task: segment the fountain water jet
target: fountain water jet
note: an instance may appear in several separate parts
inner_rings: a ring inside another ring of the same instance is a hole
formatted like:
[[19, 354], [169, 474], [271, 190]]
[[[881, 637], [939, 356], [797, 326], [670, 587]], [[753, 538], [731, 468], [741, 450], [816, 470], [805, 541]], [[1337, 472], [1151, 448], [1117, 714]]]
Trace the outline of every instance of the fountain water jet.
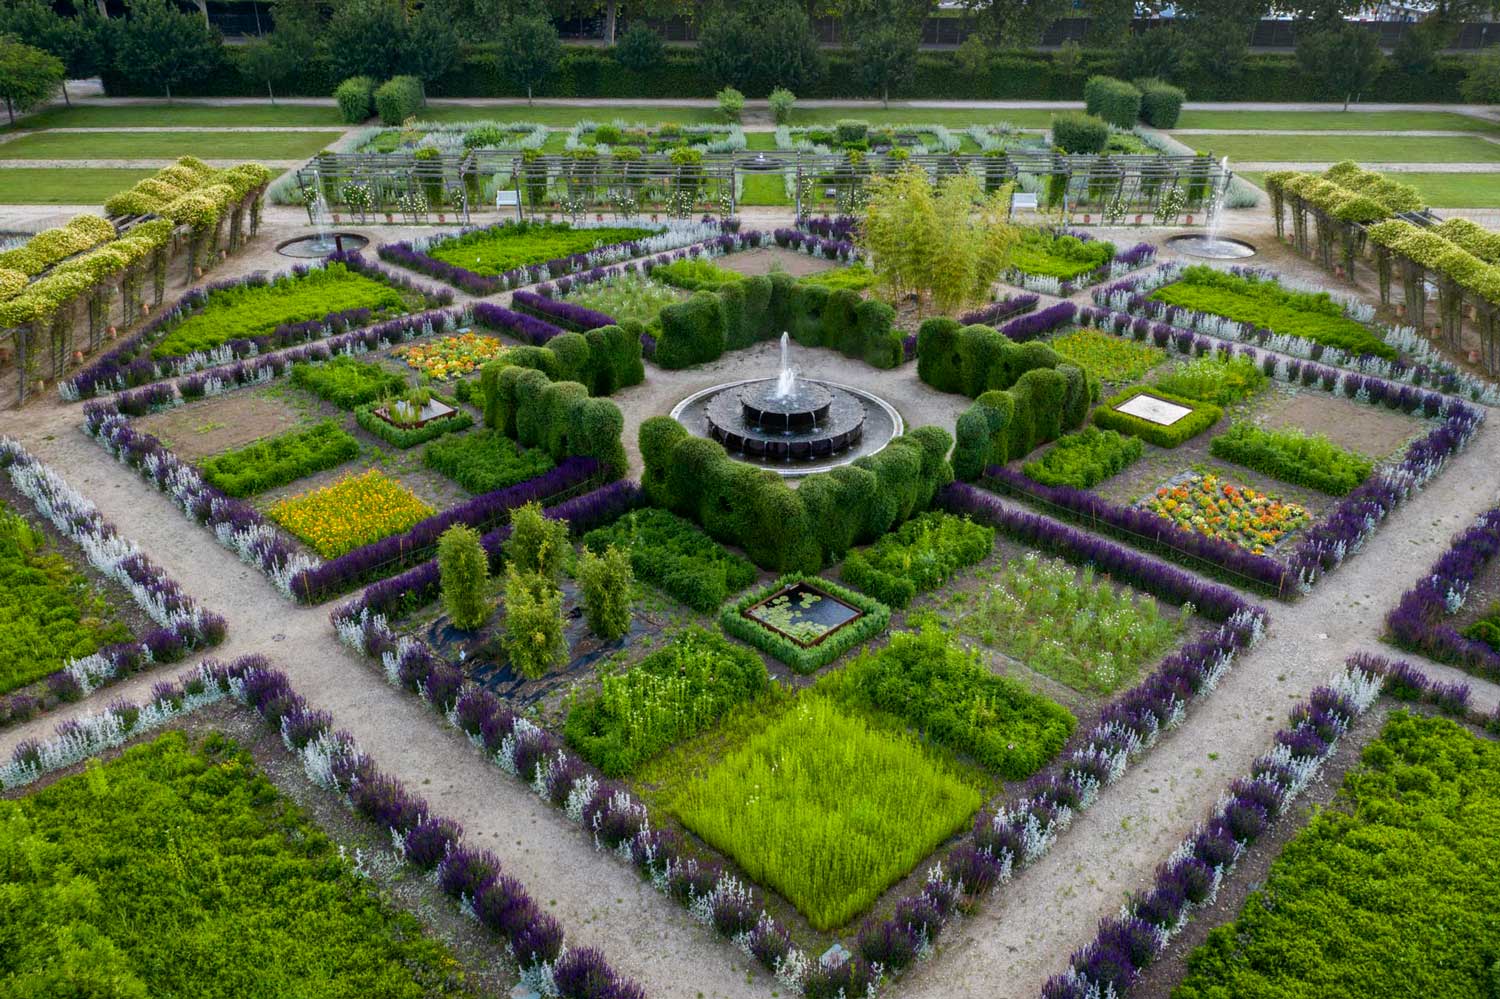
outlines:
[[1231, 179], [1228, 155], [1221, 160], [1221, 180], [1215, 186], [1211, 196], [1211, 204], [1207, 219], [1207, 232], [1202, 235], [1183, 235], [1172, 237], [1166, 242], [1174, 248], [1189, 255], [1210, 259], [1242, 259], [1254, 255], [1256, 251], [1252, 245], [1237, 239], [1221, 238], [1218, 234], [1221, 223], [1221, 215]]

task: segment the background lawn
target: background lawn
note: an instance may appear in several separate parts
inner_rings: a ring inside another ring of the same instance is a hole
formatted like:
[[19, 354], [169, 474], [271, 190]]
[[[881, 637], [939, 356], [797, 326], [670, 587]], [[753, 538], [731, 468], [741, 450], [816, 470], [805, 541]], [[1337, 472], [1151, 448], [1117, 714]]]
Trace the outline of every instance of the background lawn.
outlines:
[[344, 133], [336, 132], [153, 131], [121, 132], [48, 132], [28, 134], [0, 144], [0, 159], [71, 159], [86, 160], [109, 159], [173, 159], [187, 155], [217, 159], [274, 160], [299, 160], [308, 158], [339, 138]]
[[339, 127], [343, 124], [336, 108], [332, 106], [313, 106], [260, 104], [219, 106], [196, 104], [152, 105], [133, 104], [103, 105], [94, 104], [50, 108], [17, 120], [17, 125], [7, 130], [67, 127], [218, 126], [273, 126], [282, 125]]
[[[1438, 173], [1402, 172], [1391, 176], [1417, 188], [1434, 208], [1500, 208], [1500, 173]], [[1264, 172], [1253, 171], [1237, 174], [1253, 184], [1264, 189]]]
[[1228, 155], [1232, 161], [1289, 162], [1334, 162], [1351, 159], [1364, 164], [1442, 162], [1500, 162], [1500, 145], [1475, 136], [1434, 137], [1388, 136], [1289, 136], [1267, 135], [1183, 135], [1178, 140], [1198, 150], [1212, 152], [1216, 157]]
[[155, 169], [81, 168], [66, 169], [26, 168], [0, 169], [0, 204], [40, 204], [101, 205], [107, 198], [156, 173]]
[[763, 206], [783, 206], [793, 204], [786, 194], [784, 177], [779, 171], [767, 174], [746, 174], [742, 191], [741, 203], [748, 205]]
[[1389, 131], [1436, 130], [1479, 132], [1500, 131], [1500, 122], [1452, 112], [1287, 111], [1185, 110], [1176, 127], [1185, 129], [1194, 128], [1285, 130], [1317, 129], [1330, 131], [1349, 130], [1385, 130]]

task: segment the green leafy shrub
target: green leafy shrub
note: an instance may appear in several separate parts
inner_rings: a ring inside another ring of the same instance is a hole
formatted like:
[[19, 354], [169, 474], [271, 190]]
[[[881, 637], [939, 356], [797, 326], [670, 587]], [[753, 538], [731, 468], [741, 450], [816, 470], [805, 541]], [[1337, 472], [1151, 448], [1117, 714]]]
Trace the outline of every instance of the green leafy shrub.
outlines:
[[652, 229], [633, 227], [604, 227], [577, 229], [566, 223], [514, 222], [485, 228], [433, 242], [426, 252], [430, 257], [488, 276], [494, 276], [521, 266], [541, 263], [592, 250], [598, 245], [608, 245], [642, 238], [654, 234]]
[[912, 735], [880, 726], [822, 696], [806, 692], [769, 719], [757, 717], [757, 726], [745, 732], [744, 740], [672, 793], [669, 806], [690, 830], [733, 859], [749, 877], [782, 893], [819, 931], [840, 928], [870, 906], [884, 890], [908, 874], [932, 850], [967, 823], [982, 799], [972, 783]]
[[333, 420], [326, 420], [310, 428], [292, 431], [260, 440], [248, 446], [219, 454], [202, 462], [199, 467], [206, 480], [229, 496], [244, 497], [283, 485], [320, 471], [335, 467], [356, 457], [359, 452], [359, 443]]
[[1142, 103], [1142, 92], [1126, 81], [1104, 76], [1092, 76], [1085, 82], [1084, 97], [1087, 114], [1096, 115], [1117, 128], [1128, 130], [1134, 127], [1140, 116]]
[[561, 609], [562, 594], [548, 576], [541, 573], [520, 571], [513, 564], [507, 571], [505, 590], [505, 628], [501, 641], [510, 665], [518, 675], [536, 680], [566, 663], [569, 652]]
[[[384, 406], [380, 401], [357, 406], [354, 411], [357, 424], [368, 432], [403, 450], [425, 443], [447, 434], [463, 431], [474, 424], [471, 414], [457, 408], [453, 414], [432, 420], [419, 427], [404, 427], [396, 425], [376, 414], [375, 410]], [[471, 384], [466, 381], [460, 381], [455, 384], [455, 396], [468, 395], [467, 391], [458, 387]], [[458, 401], [465, 401], [433, 396], [439, 401], [451, 406], [456, 406]]]
[[1035, 368], [1024, 372], [1007, 391], [998, 390], [984, 391], [958, 419], [953, 464], [955, 477], [966, 482], [977, 478], [987, 466], [1026, 456], [1038, 446], [1056, 438], [1060, 434], [1083, 425], [1090, 404], [1097, 396], [1099, 384], [1074, 365], [1060, 363], [1055, 369]]
[[934, 623], [928, 622], [917, 632], [895, 632], [885, 647], [863, 653], [838, 674], [822, 682], [847, 702], [883, 711], [926, 733], [934, 742], [971, 757], [1008, 780], [1024, 780], [1045, 766], [1062, 748], [1077, 722], [1064, 707], [1029, 691], [1017, 681], [994, 675], [978, 656], [955, 643]]
[[1061, 357], [1079, 366], [1091, 376], [1105, 383], [1119, 383], [1137, 380], [1153, 367], [1165, 360], [1165, 352], [1157, 347], [1106, 334], [1093, 329], [1079, 329], [1048, 341], [1048, 345]]
[[1022, 469], [1034, 481], [1050, 486], [1066, 486], [1078, 489], [1088, 489], [1117, 474], [1144, 455], [1144, 445], [1140, 439], [1090, 426], [1078, 432], [1064, 436], [1038, 460], [1027, 462]]
[[1228, 406], [1260, 393], [1269, 383], [1269, 378], [1257, 364], [1244, 356], [1227, 360], [1214, 356], [1204, 356], [1165, 372], [1154, 380], [1153, 384], [1164, 392], [1221, 406]]
[[[1172, 395], [1152, 388], [1136, 387], [1127, 390], [1105, 401], [1093, 411], [1094, 422], [1101, 428], [1110, 429], [1135, 436], [1164, 448], [1174, 448], [1198, 435], [1219, 421], [1223, 411], [1216, 405]], [[1189, 408], [1191, 412], [1172, 424], [1165, 426], [1118, 411], [1118, 407], [1142, 393]]]
[[158, 996], [297, 995], [316, 982], [318, 995], [331, 999], [371, 996], [405, 999], [469, 996], [456, 959], [416, 918], [384, 897], [325, 832], [261, 773], [250, 754], [216, 731], [197, 739], [175, 730], [20, 798], [0, 801], [0, 827], [6, 828], [6, 991], [13, 995], [88, 995], [130, 999]]
[[292, 366], [292, 380], [294, 384], [346, 410], [353, 409], [361, 404], [373, 402], [400, 391], [407, 386], [404, 376], [390, 371], [377, 363], [360, 361], [341, 355], [321, 364], [297, 363]]
[[[810, 673], [832, 662], [849, 649], [884, 631], [889, 622], [890, 609], [877, 600], [819, 577], [800, 574], [790, 574], [779, 578], [769, 586], [752, 591], [724, 607], [720, 615], [720, 624], [726, 632], [760, 649], [799, 673]], [[814, 644], [804, 646], [744, 613], [781, 591], [798, 584], [809, 586], [855, 608], [860, 614], [858, 618], [827, 634]]]
[[423, 460], [426, 465], [456, 482], [466, 490], [476, 495], [502, 489], [535, 477], [553, 468], [555, 463], [546, 452], [536, 448], [522, 452], [510, 438], [495, 430], [486, 429], [433, 441], [424, 449]]
[[1188, 974], [1173, 994], [1180, 999], [1214, 999], [1221, 996], [1380, 996], [1412, 991], [1429, 996], [1489, 997], [1495, 995], [1495, 942], [1500, 925], [1500, 898], [1492, 888], [1500, 850], [1495, 831], [1500, 824], [1500, 744], [1477, 736], [1455, 721], [1395, 711], [1377, 741], [1365, 747], [1360, 765], [1345, 775], [1335, 806], [1319, 810], [1273, 861], [1264, 886], [1248, 895], [1234, 921], [1215, 928], [1187, 958]]
[[769, 103], [774, 122], [779, 125], [789, 123], [796, 98], [792, 91], [783, 87], [777, 87], [770, 92]]
[[483, 369], [480, 386], [485, 424], [529, 448], [542, 448], [555, 462], [574, 454], [598, 459], [606, 474], [617, 478], [629, 466], [621, 439], [624, 419], [618, 406], [606, 399], [591, 398], [585, 386], [575, 382], [553, 381], [541, 370], [494, 362]]
[[566, 522], [547, 518], [540, 503], [532, 502], [515, 509], [511, 515], [511, 534], [503, 546], [508, 566], [522, 573], [539, 575], [550, 581], [557, 580], [572, 553], [568, 538], [568, 526]]
[[1182, 89], [1155, 78], [1135, 81], [1141, 93], [1140, 115], [1143, 120], [1154, 128], [1163, 129], [1172, 129], [1177, 125], [1186, 96]]
[[860, 260], [847, 266], [833, 268], [800, 278], [800, 282], [828, 288], [832, 290], [843, 289], [858, 292], [867, 290], [875, 286], [879, 281], [878, 276]]
[[1389, 360], [1397, 359], [1397, 351], [1362, 324], [1344, 315], [1343, 307], [1326, 293], [1301, 292], [1284, 289], [1276, 280], [1237, 276], [1202, 265], [1185, 268], [1179, 280], [1154, 291], [1150, 297], [1157, 301], [1215, 315], [1269, 329], [1274, 333], [1299, 337], [1357, 355], [1368, 354]]
[[621, 322], [631, 320], [647, 324], [654, 321], [662, 308], [680, 300], [678, 292], [664, 283], [642, 275], [624, 274], [602, 281], [579, 285], [562, 298], [564, 300], [603, 313]]
[[47, 550], [46, 535], [0, 502], [0, 695], [22, 687], [66, 665], [71, 659], [89, 655], [106, 645], [131, 639], [129, 629], [112, 616], [109, 600], [61, 555]]
[[1268, 430], [1245, 423], [1236, 423], [1227, 431], [1211, 440], [1210, 451], [1216, 457], [1242, 465], [1277, 479], [1337, 496], [1346, 495], [1367, 478], [1373, 470], [1373, 462], [1366, 457], [1339, 447], [1321, 435], [1308, 435], [1294, 428]]
[[771, 684], [764, 664], [758, 655], [702, 628], [689, 628], [677, 633], [668, 644], [625, 670], [603, 674], [599, 691], [572, 697], [563, 731], [568, 742], [608, 777], [626, 776], [666, 748], [712, 726], [732, 708], [765, 692]]
[[343, 121], [348, 124], [362, 124], [374, 113], [374, 81], [366, 76], [357, 76], [346, 79], [334, 90], [333, 96]]
[[743, 282], [747, 276], [715, 264], [711, 260], [700, 257], [686, 257], [669, 263], [654, 266], [649, 275], [651, 280], [691, 291], [717, 291], [726, 284]]
[[635, 580], [629, 556], [611, 544], [600, 555], [586, 549], [580, 554], [576, 574], [583, 597], [585, 617], [592, 633], [607, 641], [614, 641], [629, 632], [631, 623], [631, 591]]
[[443, 605], [454, 627], [464, 630], [475, 630], [486, 622], [493, 608], [489, 593], [488, 559], [483, 549], [479, 532], [460, 523], [447, 528], [439, 539], [437, 556]]
[[1103, 152], [1109, 139], [1109, 125], [1097, 116], [1075, 112], [1063, 112], [1052, 115], [1050, 126], [1053, 145], [1070, 154], [1095, 154]]
[[404, 314], [409, 310], [397, 288], [350, 270], [342, 263], [332, 263], [299, 276], [286, 274], [264, 285], [240, 286], [211, 291], [204, 307], [183, 319], [151, 350], [155, 358], [177, 357], [197, 351], [209, 351], [231, 340], [265, 335], [284, 325], [320, 319], [331, 314], [356, 309], [371, 309], [371, 321]]
[[396, 126], [417, 115], [425, 104], [421, 82], [416, 76], [396, 76], [382, 84], [373, 93], [374, 107], [384, 125]]
[[662, 589], [686, 605], [705, 613], [715, 612], [729, 595], [743, 589], [754, 581], [757, 572], [751, 562], [729, 552], [690, 523], [664, 510], [650, 508], [631, 512], [609, 525], [587, 533], [582, 541], [590, 551], [601, 552], [612, 546], [628, 553], [635, 575]]
[[1070, 234], [1052, 234], [1036, 230], [1026, 230], [1018, 244], [1011, 249], [1010, 266], [1026, 274], [1054, 277], [1065, 282], [1109, 263], [1115, 256], [1115, 247], [1113, 243], [1097, 240], [1083, 241]]
[[1461, 634], [1466, 638], [1484, 643], [1493, 649], [1500, 650], [1500, 601], [1490, 605], [1481, 616], [1463, 628]]
[[994, 528], [944, 513], [929, 513], [910, 520], [866, 549], [850, 551], [841, 567], [841, 579], [892, 607], [905, 608], [917, 593], [939, 587], [962, 568], [976, 564], [988, 556], [993, 549]]
[[981, 592], [978, 600], [955, 622], [958, 630], [1008, 654], [1034, 670], [1077, 690], [1106, 695], [1137, 682], [1143, 669], [1160, 659], [1180, 638], [1193, 611], [1188, 606], [1177, 616], [1164, 616], [1155, 602], [1126, 587], [1114, 587], [1106, 580], [1097, 580], [1093, 568], [1077, 569], [1068, 563], [1031, 554], [1010, 560], [998, 578]]
[[715, 95], [719, 112], [729, 122], [739, 122], [745, 106], [745, 95], [733, 87], [724, 87]]

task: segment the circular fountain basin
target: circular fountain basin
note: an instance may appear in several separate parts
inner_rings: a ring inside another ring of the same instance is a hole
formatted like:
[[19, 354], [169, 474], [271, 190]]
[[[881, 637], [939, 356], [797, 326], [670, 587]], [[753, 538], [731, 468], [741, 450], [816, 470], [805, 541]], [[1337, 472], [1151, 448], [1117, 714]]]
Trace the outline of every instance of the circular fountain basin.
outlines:
[[1221, 260], [1242, 259], [1256, 255], [1257, 250], [1253, 245], [1242, 240], [1224, 237], [1211, 237], [1200, 234], [1187, 234], [1170, 237], [1167, 241], [1167, 245], [1180, 252], [1196, 257]]
[[863, 390], [830, 382], [799, 378], [791, 394], [777, 395], [777, 378], [764, 378], [722, 384], [694, 393], [675, 406], [670, 415], [696, 435], [719, 441], [736, 460], [777, 471], [782, 476], [797, 477], [846, 464], [859, 457], [879, 451], [904, 428], [900, 415], [887, 402]]
[[370, 243], [367, 237], [354, 233], [340, 232], [323, 235], [313, 235], [295, 238], [277, 245], [276, 249], [278, 253], [294, 258], [313, 259], [326, 257], [335, 252], [341, 247], [345, 251], [360, 250]]

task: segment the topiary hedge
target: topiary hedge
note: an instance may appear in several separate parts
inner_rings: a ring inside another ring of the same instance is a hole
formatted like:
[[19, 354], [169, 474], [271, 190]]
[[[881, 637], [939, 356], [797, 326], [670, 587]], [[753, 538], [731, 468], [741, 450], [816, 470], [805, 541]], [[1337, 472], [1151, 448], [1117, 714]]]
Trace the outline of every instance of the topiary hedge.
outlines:
[[1008, 390], [984, 391], [958, 419], [953, 464], [955, 477], [965, 482], [978, 478], [986, 467], [1028, 455], [1040, 445], [1082, 425], [1089, 406], [1098, 397], [1099, 385], [1075, 365], [1060, 363], [1053, 368], [1037, 367], [1022, 373]]
[[1103, 75], [1090, 77], [1085, 83], [1084, 98], [1087, 113], [1097, 116], [1115, 127], [1128, 130], [1134, 127], [1141, 114], [1142, 92], [1129, 82]]
[[384, 125], [395, 126], [416, 115], [423, 109], [425, 103], [421, 81], [415, 76], [402, 75], [388, 80], [373, 92], [373, 98], [375, 109]]
[[854, 544], [870, 542], [929, 506], [938, 488], [953, 478], [948, 458], [953, 437], [937, 427], [921, 427], [893, 440], [884, 450], [831, 471], [807, 476], [794, 491], [778, 474], [731, 459], [717, 442], [693, 436], [671, 417], [659, 416], [642, 422], [638, 441], [645, 469], [641, 482], [652, 502], [700, 524], [711, 537], [742, 548], [755, 564], [777, 571], [814, 571], [844, 555]]
[[480, 384], [485, 424], [528, 447], [543, 447], [556, 462], [573, 455], [592, 457], [599, 461], [611, 479], [624, 475], [628, 465], [621, 438], [625, 421], [617, 405], [605, 399], [590, 397], [586, 385], [570, 381], [554, 381], [540, 369], [495, 362], [483, 368]]
[[1052, 115], [1051, 124], [1052, 144], [1066, 153], [1083, 154], [1095, 154], [1103, 152], [1109, 139], [1109, 125], [1102, 119], [1094, 115], [1075, 112], [1065, 112]]
[[333, 93], [333, 97], [338, 107], [342, 120], [349, 124], [361, 124], [374, 114], [374, 101], [375, 85], [373, 80], [366, 76], [355, 76], [347, 79], [340, 83]]
[[1171, 85], [1160, 79], [1151, 78], [1136, 81], [1135, 85], [1141, 92], [1140, 116], [1147, 124], [1159, 129], [1170, 129], [1176, 127], [1187, 95], [1181, 88]]

